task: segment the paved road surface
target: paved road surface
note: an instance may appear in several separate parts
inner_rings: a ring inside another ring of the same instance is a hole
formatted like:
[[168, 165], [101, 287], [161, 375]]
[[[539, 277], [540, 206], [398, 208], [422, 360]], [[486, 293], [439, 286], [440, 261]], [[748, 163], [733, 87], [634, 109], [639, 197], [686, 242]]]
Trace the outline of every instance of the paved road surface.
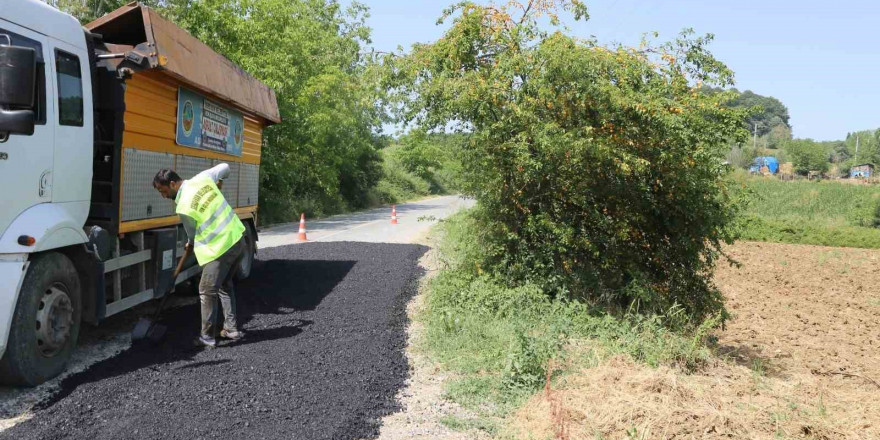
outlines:
[[[32, 418], [0, 433], [0, 439], [184, 439], [207, 438], [267, 439], [351, 439], [377, 436], [379, 419], [397, 409], [394, 396], [403, 385], [409, 371], [404, 353], [406, 316], [404, 305], [414, 295], [419, 272], [417, 261], [427, 248], [409, 244], [322, 242], [336, 240], [406, 240], [422, 234], [434, 221], [416, 222], [418, 216], [445, 216], [469, 202], [450, 196], [397, 207], [401, 223], [392, 227], [384, 209], [353, 215], [348, 222], [343, 216], [315, 222], [314, 232], [309, 231], [311, 243], [287, 245], [297, 235], [293, 227], [275, 227], [263, 232], [260, 251], [251, 278], [238, 286], [240, 323], [247, 334], [245, 341], [223, 344], [219, 349], [201, 349], [192, 343], [198, 328], [198, 307], [194, 303], [170, 310], [163, 318], [170, 328], [168, 337], [159, 345], [137, 345], [62, 380], [59, 391], [38, 405]], [[128, 330], [137, 318], [133, 313], [116, 318], [110, 325]], [[0, 405], [5, 395], [0, 389]]]
[[[306, 219], [307, 234], [309, 241], [325, 242], [330, 241], [347, 241], [397, 243], [409, 243], [426, 231], [440, 219], [445, 218], [463, 208], [474, 206], [473, 200], [461, 198], [457, 196], [443, 196], [397, 206], [398, 225], [391, 224], [391, 207], [380, 208], [353, 214], [346, 214], [318, 220]], [[259, 247], [264, 248], [281, 245], [297, 243], [299, 223], [294, 223], [261, 229], [259, 236]]]

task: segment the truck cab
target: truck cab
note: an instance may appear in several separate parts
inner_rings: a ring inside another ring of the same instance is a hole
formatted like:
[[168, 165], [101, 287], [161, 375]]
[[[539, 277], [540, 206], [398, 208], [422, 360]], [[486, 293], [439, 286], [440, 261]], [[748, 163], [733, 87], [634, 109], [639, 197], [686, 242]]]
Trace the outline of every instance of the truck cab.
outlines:
[[[74, 18], [38, 0], [5, 0], [0, 13], [0, 184], [5, 189], [0, 210], [0, 383], [36, 385], [62, 372], [75, 346], [81, 322], [98, 324], [102, 319], [166, 294], [168, 283], [180, 283], [200, 272], [195, 262], [176, 280], [169, 279], [185, 239], [172, 205], [151, 188], [151, 176], [161, 168], [175, 168], [185, 179], [220, 162], [231, 164], [235, 178], [224, 184], [223, 193], [247, 227], [244, 239], [249, 249], [240, 272], [247, 277], [256, 249], [257, 191], [262, 128], [280, 121], [273, 91], [149, 8], [132, 3], [84, 27]], [[178, 108], [184, 96], [188, 105], [223, 113], [229, 121], [230, 140], [213, 138], [211, 145], [174, 137], [182, 117], [187, 118], [188, 134], [202, 124]], [[198, 60], [177, 59], [175, 44], [203, 52]], [[198, 65], [210, 68], [214, 62], [220, 75], [204, 75]]]
[[[0, 214], [0, 254], [27, 254], [44, 249], [86, 242], [86, 236], [82, 229], [89, 211], [93, 133], [90, 61], [82, 29], [77, 21], [41, 2], [23, 2], [20, 7], [5, 9], [0, 17], [0, 47], [6, 43], [6, 53], [32, 51], [33, 65], [3, 67], [11, 71], [3, 76], [17, 79], [16, 85], [24, 83], [34, 86], [28, 93], [21, 89], [13, 91], [32, 104], [5, 103], [3, 113], [30, 113], [25, 124], [32, 133], [15, 132], [15, 127], [3, 127], [12, 117], [0, 118], [0, 155], [4, 172], [0, 173], [0, 183], [7, 191]], [[61, 219], [51, 225], [41, 224], [50, 211]], [[21, 235], [34, 236], [35, 245], [23, 245], [18, 241]]]
[[[89, 56], [80, 24], [74, 19], [41, 2], [16, 2], [0, 14], [0, 59], [2, 84], [0, 94], [0, 185], [5, 188], [0, 217], [0, 353], [6, 353], [12, 321], [22, 283], [36, 256], [42, 251], [87, 243], [87, 237], [83, 229], [89, 210], [93, 132]], [[76, 281], [65, 285], [60, 278], [42, 297], [33, 300], [46, 311], [34, 317], [36, 344], [13, 340], [44, 359], [66, 358], [76, 341], [80, 308]], [[0, 366], [0, 377], [13, 374]], [[38, 266], [58, 262], [56, 257]], [[61, 263], [69, 271], [71, 264]]]

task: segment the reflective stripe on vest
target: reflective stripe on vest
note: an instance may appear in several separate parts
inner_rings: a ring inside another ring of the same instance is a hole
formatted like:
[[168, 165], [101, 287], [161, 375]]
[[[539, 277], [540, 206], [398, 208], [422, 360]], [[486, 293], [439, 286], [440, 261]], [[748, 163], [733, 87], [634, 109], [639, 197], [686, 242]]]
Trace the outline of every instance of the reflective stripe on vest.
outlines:
[[196, 231], [196, 236], [200, 236], [218, 217], [226, 212], [225, 208], [229, 207], [228, 203], [224, 199], [221, 206], [221, 207], [212, 214], [210, 218], [209, 218], [203, 223], [199, 225]]
[[189, 216], [195, 221], [196, 227], [194, 242], [194, 252], [198, 263], [202, 266], [220, 257], [240, 240], [245, 229], [243, 225], [210, 176], [197, 176], [183, 185], [176, 209], [177, 214]]
[[[205, 237], [201, 239], [197, 239], [195, 242], [195, 246], [202, 246], [207, 245], [217, 236], [225, 231], [225, 229], [229, 224], [236, 217], [234, 211], [227, 205], [226, 210], [217, 211], [220, 212], [224, 212], [229, 211], [222, 223], [216, 226], [212, 232], [211, 232]], [[200, 237], [200, 235], [196, 233], [196, 237]]]

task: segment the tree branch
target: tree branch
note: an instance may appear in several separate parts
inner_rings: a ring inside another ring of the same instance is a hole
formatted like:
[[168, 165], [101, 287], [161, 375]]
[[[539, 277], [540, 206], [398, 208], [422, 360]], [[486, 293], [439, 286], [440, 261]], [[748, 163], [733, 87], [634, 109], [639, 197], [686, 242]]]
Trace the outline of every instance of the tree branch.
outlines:
[[519, 19], [518, 25], [522, 25], [531, 9], [534, 3], [534, 0], [530, 0], [528, 4], [524, 9], [523, 15], [520, 20]]

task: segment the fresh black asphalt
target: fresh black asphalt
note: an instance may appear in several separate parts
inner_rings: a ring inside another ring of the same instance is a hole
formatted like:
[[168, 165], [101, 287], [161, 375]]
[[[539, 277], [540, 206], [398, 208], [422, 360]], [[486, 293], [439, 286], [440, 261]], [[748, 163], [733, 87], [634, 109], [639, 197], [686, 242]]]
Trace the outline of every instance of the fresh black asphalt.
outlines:
[[170, 329], [161, 344], [139, 344], [63, 381], [61, 391], [38, 407], [33, 418], [1, 433], [0, 439], [303, 439], [349, 439], [377, 437], [380, 418], [397, 410], [395, 396], [409, 374], [404, 352], [406, 319], [405, 304], [415, 293], [419, 272], [417, 261], [427, 248], [417, 245], [346, 243], [309, 243], [261, 250], [250, 278], [237, 286], [238, 314], [246, 339], [205, 350], [192, 344], [198, 332], [199, 314], [197, 304], [168, 310], [163, 319]]

